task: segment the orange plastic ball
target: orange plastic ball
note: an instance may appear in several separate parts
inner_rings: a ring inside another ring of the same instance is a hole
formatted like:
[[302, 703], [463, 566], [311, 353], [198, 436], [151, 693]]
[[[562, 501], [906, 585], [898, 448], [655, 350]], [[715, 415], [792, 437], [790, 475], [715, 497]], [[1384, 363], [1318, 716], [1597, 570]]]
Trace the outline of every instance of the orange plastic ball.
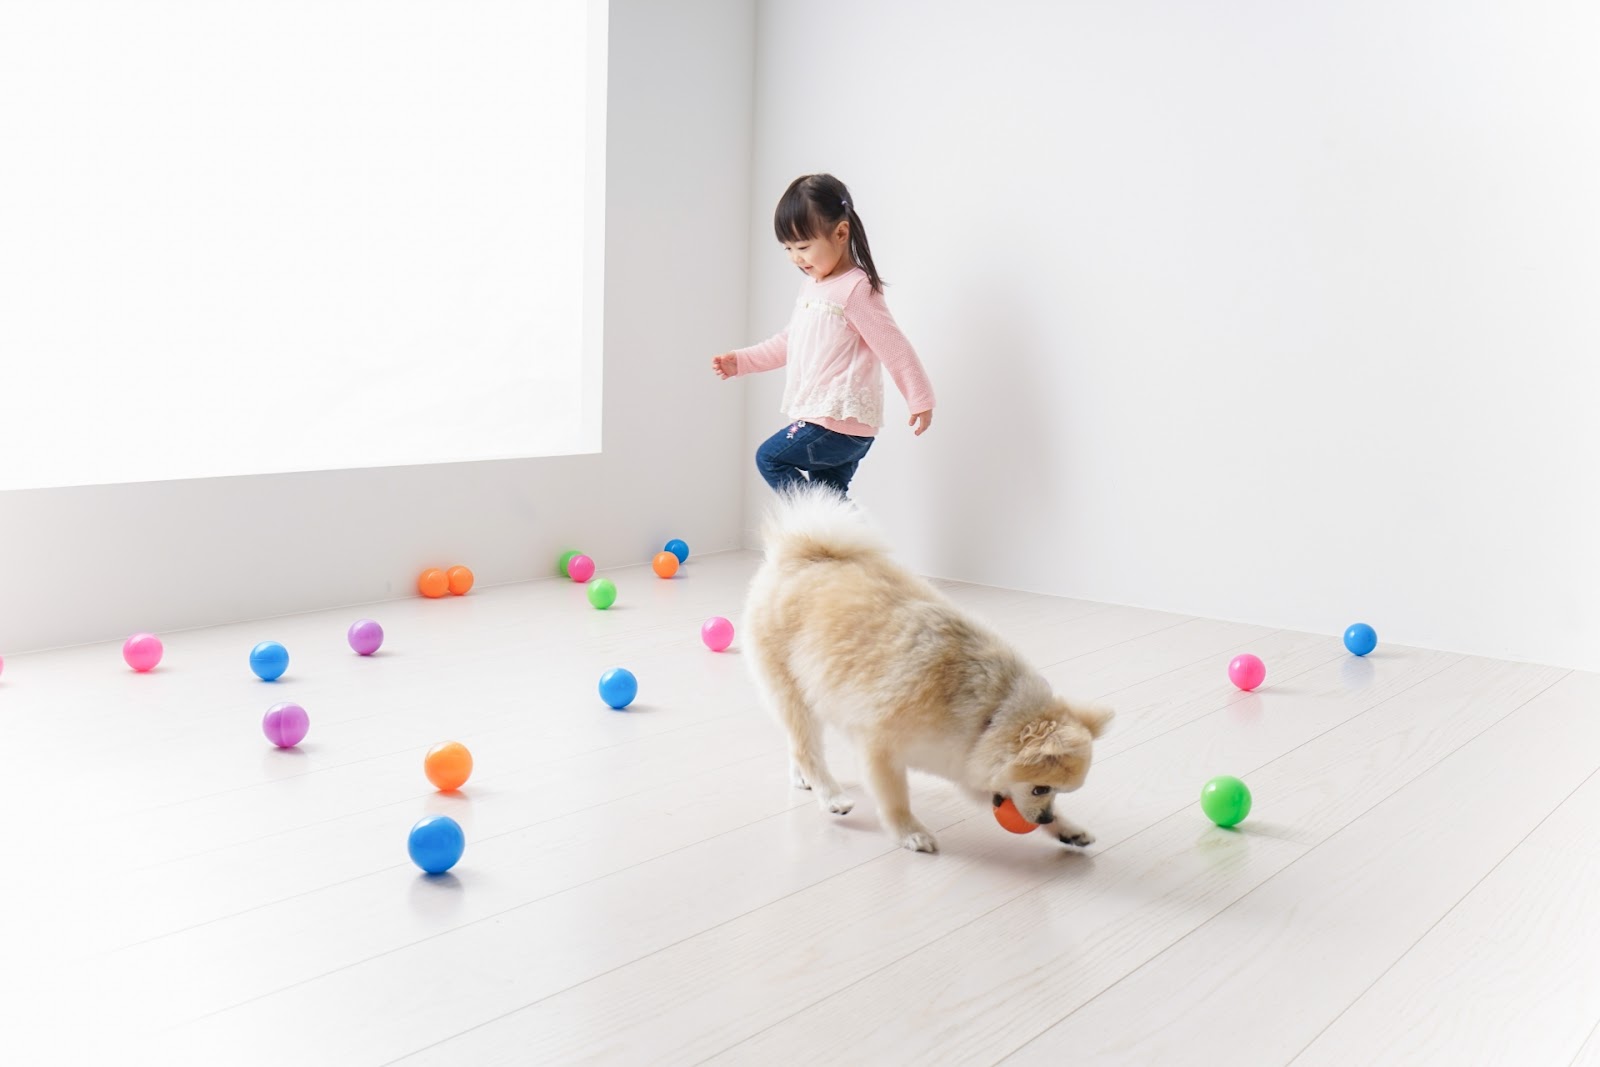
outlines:
[[1007, 831], [1017, 834], [1024, 834], [1032, 832], [1038, 828], [1038, 824], [1030, 822], [1019, 812], [1011, 798], [1007, 797], [1002, 804], [993, 809], [996, 820]]
[[447, 573], [448, 587], [450, 593], [456, 595], [465, 595], [472, 587], [474, 583], [474, 575], [470, 569], [461, 565], [450, 567]]
[[470, 776], [474, 764], [469, 749], [457, 742], [451, 741], [439, 744], [430, 749], [425, 757], [424, 766], [426, 775], [432, 784], [441, 791], [452, 791], [460, 788]]
[[665, 579], [671, 578], [677, 573], [680, 564], [676, 555], [670, 552], [664, 551], [657, 554], [654, 558], [652, 564], [653, 569], [658, 576]]
[[449, 579], [444, 571], [436, 568], [430, 568], [421, 573], [418, 582], [418, 588], [422, 595], [431, 598], [438, 598], [446, 596], [449, 591]]

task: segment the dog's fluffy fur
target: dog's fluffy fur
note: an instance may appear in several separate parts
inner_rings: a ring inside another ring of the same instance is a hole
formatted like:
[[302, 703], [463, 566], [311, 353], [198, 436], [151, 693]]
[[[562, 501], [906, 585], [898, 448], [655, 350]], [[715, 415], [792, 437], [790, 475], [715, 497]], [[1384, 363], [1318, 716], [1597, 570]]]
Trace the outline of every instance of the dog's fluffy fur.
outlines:
[[823, 810], [842, 815], [853, 807], [823, 761], [823, 727], [833, 725], [856, 744], [886, 831], [906, 848], [935, 853], [938, 843], [910, 811], [907, 769], [923, 770], [955, 781], [982, 803], [998, 805], [1009, 796], [1024, 817], [1047, 826], [1065, 844], [1087, 846], [1092, 834], [1054, 812], [1055, 795], [1079, 789], [1090, 767], [1093, 741], [1110, 721], [1110, 711], [1069, 704], [1052, 693], [1047, 682], [997, 635], [969, 618], [935, 589], [891, 560], [887, 547], [850, 504], [831, 490], [805, 486], [780, 496], [765, 527], [765, 560], [751, 584], [745, 613], [746, 649], [756, 681], [789, 734], [794, 785], [814, 790]]

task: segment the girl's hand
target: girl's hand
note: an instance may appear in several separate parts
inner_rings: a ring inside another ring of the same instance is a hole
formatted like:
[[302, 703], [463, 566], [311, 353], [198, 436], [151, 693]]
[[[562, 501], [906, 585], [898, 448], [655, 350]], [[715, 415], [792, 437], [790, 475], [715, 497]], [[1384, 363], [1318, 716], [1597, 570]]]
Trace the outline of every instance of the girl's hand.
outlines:
[[711, 360], [713, 372], [720, 378], [725, 380], [736, 375], [737, 371], [737, 362], [736, 357], [732, 352], [715, 356]]
[[908, 424], [914, 428], [914, 435], [919, 436], [927, 430], [931, 424], [932, 416], [932, 409], [913, 414], [910, 419]]

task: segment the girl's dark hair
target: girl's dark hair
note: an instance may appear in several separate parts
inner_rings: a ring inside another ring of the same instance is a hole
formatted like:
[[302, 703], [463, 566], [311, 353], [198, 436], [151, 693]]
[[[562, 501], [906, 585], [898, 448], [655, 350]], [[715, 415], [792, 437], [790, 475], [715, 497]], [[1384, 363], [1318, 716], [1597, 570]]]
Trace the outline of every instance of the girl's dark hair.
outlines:
[[849, 221], [849, 251], [854, 261], [867, 275], [873, 292], [882, 293], [883, 282], [874, 265], [864, 226], [848, 190], [840, 180], [830, 174], [813, 174], [794, 179], [781, 198], [774, 213], [774, 228], [778, 240], [783, 243], [820, 239], [830, 235], [841, 221]]

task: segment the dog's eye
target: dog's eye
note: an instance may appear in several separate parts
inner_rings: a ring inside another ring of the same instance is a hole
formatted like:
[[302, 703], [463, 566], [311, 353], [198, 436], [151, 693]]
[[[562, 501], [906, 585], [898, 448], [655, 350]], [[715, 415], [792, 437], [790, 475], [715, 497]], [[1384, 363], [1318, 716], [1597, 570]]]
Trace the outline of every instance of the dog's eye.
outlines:
[[1046, 795], [1052, 792], [1052, 788], [1048, 786], [1035, 786], [1032, 790], [1032, 795], [1037, 797]]

